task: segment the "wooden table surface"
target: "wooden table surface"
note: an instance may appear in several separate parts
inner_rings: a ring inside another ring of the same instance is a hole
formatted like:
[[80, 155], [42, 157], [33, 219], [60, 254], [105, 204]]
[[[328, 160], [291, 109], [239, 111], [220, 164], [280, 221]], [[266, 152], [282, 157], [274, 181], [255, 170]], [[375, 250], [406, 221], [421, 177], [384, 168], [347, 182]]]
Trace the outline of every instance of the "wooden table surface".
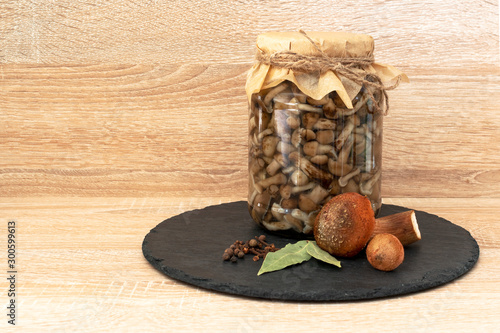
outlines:
[[[332, 331], [469, 331], [497, 332], [500, 326], [500, 218], [496, 211], [500, 205], [500, 70], [498, 1], [433, 0], [360, 2], [319, 0], [287, 1], [175, 1], [18, 0], [1, 2], [0, 11], [0, 249], [1, 330], [35, 332], [176, 331], [275, 332]], [[412, 82], [390, 92], [391, 110], [384, 123], [383, 201], [437, 214], [470, 231], [480, 245], [480, 259], [471, 272], [450, 283], [428, 291], [388, 299], [354, 302], [280, 302], [237, 297], [208, 291], [172, 280], [153, 269], [141, 254], [141, 243], [148, 231], [164, 219], [194, 208], [246, 199], [247, 181], [247, 109], [244, 88], [247, 69], [251, 66], [257, 33], [274, 30], [341, 30], [368, 33], [376, 39], [376, 60], [397, 66], [408, 74]], [[7, 324], [7, 222], [15, 219], [17, 236], [16, 327]]]

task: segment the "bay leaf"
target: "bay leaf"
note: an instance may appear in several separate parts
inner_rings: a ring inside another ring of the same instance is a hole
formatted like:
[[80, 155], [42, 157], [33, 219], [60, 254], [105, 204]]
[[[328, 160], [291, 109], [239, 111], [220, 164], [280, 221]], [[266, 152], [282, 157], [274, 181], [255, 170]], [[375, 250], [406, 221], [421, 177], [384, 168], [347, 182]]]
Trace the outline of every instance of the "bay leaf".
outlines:
[[260, 275], [264, 273], [280, 270], [286, 267], [293, 265], [298, 264], [310, 259], [311, 257], [307, 250], [308, 245], [308, 241], [304, 240], [293, 244], [288, 244], [283, 248], [275, 252], [271, 252], [267, 254], [263, 263], [257, 275]]
[[336, 266], [340, 268], [342, 263], [326, 251], [320, 248], [315, 241], [309, 241], [306, 246], [305, 248], [308, 254], [316, 259]]

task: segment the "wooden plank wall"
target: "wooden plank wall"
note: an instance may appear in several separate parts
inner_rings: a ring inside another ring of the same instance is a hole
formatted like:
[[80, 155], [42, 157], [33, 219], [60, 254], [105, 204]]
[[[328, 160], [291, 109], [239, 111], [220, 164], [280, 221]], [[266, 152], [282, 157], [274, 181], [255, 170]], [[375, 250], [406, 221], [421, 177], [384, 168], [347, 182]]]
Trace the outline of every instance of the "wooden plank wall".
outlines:
[[247, 108], [244, 90], [246, 70], [251, 66], [256, 36], [262, 32], [274, 30], [341, 30], [366, 33], [376, 38], [376, 60], [394, 65], [407, 73], [412, 82], [390, 92], [391, 110], [384, 123], [383, 197], [500, 197], [500, 71], [498, 2], [477, 0], [359, 1], [304, 0], [300, 1], [189, 1], [17, 0], [2, 2], [0, 9], [0, 196], [135, 196], [160, 197], [170, 195], [202, 197], [211, 196], [246, 198]]

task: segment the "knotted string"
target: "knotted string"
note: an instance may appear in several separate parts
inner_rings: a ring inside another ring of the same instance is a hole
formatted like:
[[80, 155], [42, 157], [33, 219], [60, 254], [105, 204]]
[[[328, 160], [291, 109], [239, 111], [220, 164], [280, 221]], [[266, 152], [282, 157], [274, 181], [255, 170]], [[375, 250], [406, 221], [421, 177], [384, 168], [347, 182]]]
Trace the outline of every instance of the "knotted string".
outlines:
[[394, 89], [399, 85], [401, 78], [399, 75], [395, 84], [386, 87], [382, 82], [381, 78], [376, 74], [360, 70], [374, 63], [373, 55], [365, 57], [330, 57], [301, 29], [298, 31], [307, 38], [318, 52], [321, 56], [311, 56], [299, 54], [291, 51], [282, 51], [269, 54], [262, 52], [257, 52], [256, 60], [264, 64], [279, 68], [283, 68], [292, 70], [298, 73], [303, 73], [318, 72], [322, 74], [328, 71], [332, 71], [358, 84], [367, 88], [366, 91], [373, 102], [374, 111], [378, 112], [382, 110], [379, 104], [373, 95], [372, 89], [367, 89], [370, 87], [382, 93], [382, 101], [385, 106], [384, 114], [388, 113], [389, 107], [388, 96], [386, 91]]

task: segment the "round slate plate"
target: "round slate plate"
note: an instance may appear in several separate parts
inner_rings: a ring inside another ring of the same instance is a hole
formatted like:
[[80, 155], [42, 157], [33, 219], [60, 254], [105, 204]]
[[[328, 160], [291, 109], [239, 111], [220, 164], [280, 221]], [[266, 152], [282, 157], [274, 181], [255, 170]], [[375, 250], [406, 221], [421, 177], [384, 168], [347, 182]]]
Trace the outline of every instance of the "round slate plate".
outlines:
[[[476, 242], [466, 230], [442, 218], [420, 211], [415, 211], [422, 236], [422, 240], [405, 248], [405, 259], [402, 265], [392, 272], [383, 272], [373, 269], [366, 259], [364, 252], [352, 259], [341, 259], [342, 269], [313, 259], [301, 264], [289, 267], [283, 270], [256, 276], [263, 260], [254, 263], [250, 255], [235, 263], [222, 260], [223, 251], [236, 240], [245, 241], [261, 234], [266, 234], [269, 243], [274, 243], [279, 248], [298, 240], [283, 238], [266, 232], [250, 219], [245, 201], [240, 201], [212, 206], [184, 213], [165, 220], [150, 231], [143, 241], [143, 255], [155, 268], [171, 277], [199, 287], [232, 294], [261, 298], [300, 301], [331, 301], [368, 299], [406, 294], [438, 286], [453, 280], [470, 270], [478, 260], [479, 248]], [[407, 210], [407, 208], [391, 205], [383, 205], [379, 217]]]

